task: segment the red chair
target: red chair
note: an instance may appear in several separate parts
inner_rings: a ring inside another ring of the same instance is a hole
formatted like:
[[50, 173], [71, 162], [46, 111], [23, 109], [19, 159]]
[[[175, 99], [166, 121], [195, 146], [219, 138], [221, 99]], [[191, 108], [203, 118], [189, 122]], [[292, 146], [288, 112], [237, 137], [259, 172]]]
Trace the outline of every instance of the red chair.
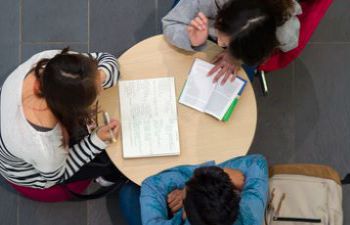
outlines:
[[57, 202], [66, 201], [72, 198], [72, 196], [69, 192], [69, 190], [73, 191], [75, 193], [80, 193], [84, 192], [89, 185], [91, 181], [92, 180], [86, 180], [82, 181], [79, 181], [68, 184], [64, 186], [63, 185], [56, 185], [52, 187], [45, 189], [39, 189], [22, 186], [17, 185], [10, 182], [7, 182], [23, 196], [27, 198], [31, 199], [35, 201], [48, 202]]
[[[288, 52], [283, 52], [280, 50], [276, 51], [267, 61], [258, 67], [258, 71], [263, 71], [268, 72], [280, 69], [286, 67], [290, 63], [296, 58], [298, 57], [307, 44], [316, 28], [330, 6], [333, 0], [305, 0], [300, 3], [302, 8], [303, 13], [298, 16], [301, 25], [300, 29], [299, 42], [298, 47]], [[266, 81], [262, 81], [266, 83]]]

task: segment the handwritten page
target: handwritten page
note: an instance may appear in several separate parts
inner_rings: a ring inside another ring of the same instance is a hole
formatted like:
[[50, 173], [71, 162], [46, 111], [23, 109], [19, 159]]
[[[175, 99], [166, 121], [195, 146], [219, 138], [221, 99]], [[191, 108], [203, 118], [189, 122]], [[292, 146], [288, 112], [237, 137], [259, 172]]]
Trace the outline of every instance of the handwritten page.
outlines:
[[176, 155], [180, 154], [179, 136], [178, 127], [176, 103], [175, 85], [173, 76], [168, 78], [147, 79], [143, 80], [123, 81], [119, 81], [122, 132], [123, 152], [123, 157], [127, 158], [146, 157], [157, 156]]

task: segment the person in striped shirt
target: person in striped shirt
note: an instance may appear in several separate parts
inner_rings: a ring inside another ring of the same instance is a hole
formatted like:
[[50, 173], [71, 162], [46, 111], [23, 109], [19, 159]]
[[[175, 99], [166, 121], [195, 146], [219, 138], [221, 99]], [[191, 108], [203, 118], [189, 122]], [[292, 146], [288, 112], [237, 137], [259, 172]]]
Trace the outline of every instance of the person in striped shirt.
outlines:
[[96, 127], [89, 134], [84, 127], [92, 122], [97, 111], [92, 109], [100, 92], [115, 85], [119, 77], [119, 66], [117, 60], [113, 55], [106, 53], [81, 54], [64, 49], [63, 51], [57, 50], [51, 50], [38, 53], [22, 64], [10, 74], [1, 88], [0, 119], [0, 173], [5, 179], [14, 184], [34, 188], [45, 189], [61, 183], [69, 182], [75, 180], [97, 177], [103, 175], [114, 175], [109, 173], [118, 173], [116, 167], [107, 172], [97, 171], [93, 174], [87, 174], [76, 176], [87, 165], [101, 155], [105, 154], [104, 150], [107, 146], [111, 137], [108, 129], [112, 129], [113, 135], [118, 135], [119, 125], [118, 121], [114, 119], [107, 125]]

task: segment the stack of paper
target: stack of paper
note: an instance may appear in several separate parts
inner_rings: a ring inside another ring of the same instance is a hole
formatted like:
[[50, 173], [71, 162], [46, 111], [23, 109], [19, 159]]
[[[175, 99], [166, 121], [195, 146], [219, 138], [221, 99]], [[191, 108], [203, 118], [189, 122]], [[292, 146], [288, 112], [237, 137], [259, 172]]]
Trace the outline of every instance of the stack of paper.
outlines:
[[168, 78], [147, 79], [143, 80], [123, 81], [119, 82], [121, 117], [122, 133], [123, 155], [124, 158], [146, 157], [157, 156], [176, 155], [180, 154], [179, 136], [176, 103], [175, 85], [173, 76]]

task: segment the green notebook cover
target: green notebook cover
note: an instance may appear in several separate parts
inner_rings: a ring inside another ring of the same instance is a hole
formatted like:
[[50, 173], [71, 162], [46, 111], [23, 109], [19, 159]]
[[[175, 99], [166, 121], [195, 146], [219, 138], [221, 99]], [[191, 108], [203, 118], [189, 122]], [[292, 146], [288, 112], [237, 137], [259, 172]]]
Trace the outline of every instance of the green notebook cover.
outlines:
[[247, 83], [247, 81], [242, 78], [238, 76], [236, 79], [239, 79], [243, 81], [244, 83], [244, 84], [241, 88], [241, 89], [238, 94], [236, 98], [233, 101], [231, 105], [227, 111], [224, 116], [221, 120], [225, 122], [227, 122], [230, 118], [236, 106], [243, 91], [244, 90]]
[[227, 122], [231, 116], [239, 100], [239, 96], [237, 96], [233, 101], [231, 105], [227, 111], [222, 119], [222, 121]]

